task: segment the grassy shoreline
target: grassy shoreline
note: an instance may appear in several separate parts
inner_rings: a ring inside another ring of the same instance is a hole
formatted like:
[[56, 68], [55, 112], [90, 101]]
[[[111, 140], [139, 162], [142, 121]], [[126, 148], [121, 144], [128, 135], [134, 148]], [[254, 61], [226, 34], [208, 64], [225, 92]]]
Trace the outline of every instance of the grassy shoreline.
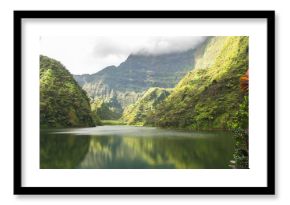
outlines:
[[127, 124], [120, 120], [101, 120], [101, 124], [104, 125], [127, 125]]

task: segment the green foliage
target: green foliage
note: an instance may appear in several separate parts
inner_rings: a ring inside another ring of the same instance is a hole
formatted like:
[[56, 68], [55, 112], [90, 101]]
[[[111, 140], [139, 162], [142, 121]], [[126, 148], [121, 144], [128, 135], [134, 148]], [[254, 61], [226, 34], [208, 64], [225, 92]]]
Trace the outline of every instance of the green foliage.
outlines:
[[116, 120], [120, 118], [122, 114], [122, 108], [120, 104], [116, 99], [117, 98], [113, 98], [108, 101], [102, 99], [98, 99], [92, 102], [91, 105], [92, 112], [99, 117], [100, 120]]
[[91, 115], [96, 126], [97, 125], [103, 125], [101, 120], [100, 117], [96, 112], [92, 111], [92, 114]]
[[235, 149], [234, 156], [233, 154], [235, 164], [234, 165], [235, 168], [249, 168], [248, 161], [248, 109], [248, 97], [246, 94], [243, 101], [240, 105], [240, 109], [236, 112], [234, 117], [232, 121], [228, 123], [228, 125], [231, 129], [234, 134], [235, 142]]
[[235, 162], [234, 167], [240, 169], [244, 169], [249, 168], [249, 163], [248, 165], [249, 160], [248, 149], [248, 131], [243, 129], [237, 128], [232, 130], [234, 134], [235, 144], [235, 150], [233, 155], [234, 161]]
[[131, 104], [135, 103], [145, 90], [151, 87], [173, 88], [187, 72], [191, 70], [194, 63], [194, 56], [195, 50], [192, 49], [187, 51], [157, 55], [141, 54], [143, 53], [136, 54], [132, 54], [122, 63], [118, 67], [114, 66], [109, 66], [94, 74], [90, 75], [87, 74], [83, 75], [74, 75], [75, 78], [79, 84], [88, 94], [93, 99], [102, 99], [106, 101], [115, 96], [117, 100], [122, 106], [124, 108]]
[[120, 120], [103, 120], [101, 121], [102, 125], [125, 125], [127, 124]]
[[123, 114], [122, 119], [129, 124], [139, 125], [150, 124], [153, 120], [152, 118], [156, 108], [161, 102], [165, 100], [166, 97], [170, 94], [171, 90], [172, 89], [168, 89], [155, 87], [153, 88], [149, 88], [144, 94], [141, 98], [139, 98], [137, 102], [129, 106], [125, 109]]
[[232, 121], [228, 122], [228, 126], [233, 129], [248, 129], [248, 106], [249, 102], [248, 97], [249, 96], [245, 95], [243, 100], [241, 104], [239, 106], [239, 110], [237, 111], [236, 112]]
[[95, 124], [91, 112], [90, 107], [89, 100], [85, 92], [81, 89], [67, 69], [59, 62], [53, 59], [49, 58], [45, 56], [40, 56], [40, 123], [41, 127], [81, 127], [94, 126]]
[[[157, 106], [155, 113], [153, 113], [154, 124], [163, 127], [178, 127], [196, 129], [228, 129], [227, 122], [232, 120], [234, 114], [239, 108], [239, 104], [243, 101], [243, 97], [239, 89], [239, 79], [241, 75], [245, 73], [248, 68], [248, 37], [214, 37], [209, 39], [197, 56], [196, 65], [193, 71], [189, 72], [178, 84], [170, 95], [161, 104]], [[210, 59], [210, 63], [205, 63]]]

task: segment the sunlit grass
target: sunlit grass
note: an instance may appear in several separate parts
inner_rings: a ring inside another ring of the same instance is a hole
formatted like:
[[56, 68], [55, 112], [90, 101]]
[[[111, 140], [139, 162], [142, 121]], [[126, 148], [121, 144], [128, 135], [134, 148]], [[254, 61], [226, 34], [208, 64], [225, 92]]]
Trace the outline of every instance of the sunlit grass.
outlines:
[[118, 120], [101, 120], [102, 125], [126, 125], [126, 123], [122, 122], [124, 121]]

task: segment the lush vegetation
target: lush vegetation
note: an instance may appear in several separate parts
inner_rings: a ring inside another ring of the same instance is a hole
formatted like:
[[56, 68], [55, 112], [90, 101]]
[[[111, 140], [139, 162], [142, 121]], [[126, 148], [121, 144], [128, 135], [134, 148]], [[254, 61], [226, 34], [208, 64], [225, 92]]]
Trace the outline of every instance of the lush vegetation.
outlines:
[[102, 120], [116, 120], [120, 118], [123, 110], [120, 104], [117, 100], [116, 97], [114, 97], [109, 100], [108, 101], [103, 99], [97, 99], [92, 102], [91, 105], [92, 112], [96, 115]]
[[83, 91], [66, 68], [59, 62], [53, 59], [49, 58], [45, 56], [40, 56], [40, 123], [41, 127], [86, 127], [95, 125], [94, 119], [96, 119], [96, 116], [93, 116], [91, 112], [89, 99], [87, 96], [85, 91]]
[[124, 111], [122, 119], [129, 124], [140, 125], [144, 125], [146, 122], [151, 121], [152, 116], [155, 111], [156, 111], [156, 107], [165, 100], [165, 99], [170, 93], [172, 89], [168, 89], [155, 87], [153, 88], [149, 88], [144, 94], [141, 98], [139, 98], [137, 102], [127, 107]]
[[240, 91], [240, 87], [239, 78], [245, 73], [248, 68], [248, 37], [215, 37], [208, 40], [206, 44], [202, 47], [196, 60], [197, 63], [193, 71], [189, 72], [179, 83], [174, 89], [172, 93], [159, 105], [153, 114], [152, 121], [148, 121], [147, 123], [163, 127], [177, 127], [195, 129], [229, 129], [227, 122], [233, 120], [234, 116], [233, 114], [240, 109], [239, 105], [244, 99]]
[[[112, 66], [106, 68], [93, 75], [72, 76], [60, 62], [44, 56], [40, 56], [40, 119], [41, 127], [87, 127], [96, 125], [121, 125], [125, 124], [143, 126], [169, 127], [193, 130], [230, 130], [234, 133], [235, 147], [233, 155], [232, 168], [248, 168], [248, 89], [248, 72], [249, 64], [248, 49], [249, 39], [245, 36], [230, 36], [228, 37], [210, 37], [196, 49], [178, 53], [167, 54], [156, 56], [136, 54], [129, 56], [127, 60], [118, 67]], [[139, 149], [147, 152], [134, 153], [139, 157], [152, 164], [157, 163], [154, 155], [156, 150], [151, 149], [155, 143], [161, 153], [163, 161], [172, 163], [179, 158], [186, 163], [173, 165], [178, 168], [199, 167], [202, 165], [193, 164], [192, 158], [183, 155], [183, 148], [200, 146], [200, 151], [192, 150], [192, 155], [202, 163], [215, 158], [205, 159], [208, 155], [203, 155], [211, 146], [196, 143], [175, 145], [168, 143], [166, 148], [162, 143], [166, 144], [160, 139], [154, 142], [153, 138], [144, 142], [127, 137], [122, 142], [118, 139], [111, 139], [112, 145], [123, 143], [130, 151]], [[61, 159], [62, 152], [55, 151], [53, 147], [45, 147], [46, 138], [41, 138], [41, 144], [46, 148], [41, 150], [41, 156], [44, 163], [41, 167], [58, 167], [58, 164], [48, 164], [50, 153], [54, 152]], [[53, 144], [56, 140], [66, 150], [74, 149], [74, 144], [61, 139], [51, 138]], [[90, 141], [97, 144], [96, 152], [107, 154], [110, 148], [103, 146], [99, 139]], [[55, 162], [64, 167], [74, 167], [83, 157], [82, 153], [71, 165], [67, 162]], [[76, 142], [81, 144], [85, 153], [89, 146], [95, 149], [92, 144], [88, 145], [88, 141], [75, 138]], [[177, 152], [170, 152], [170, 147], [174, 148]], [[208, 161], [207, 168], [212, 163]]]
[[117, 100], [121, 105], [123, 109], [129, 105], [135, 103], [142, 95], [144, 91], [151, 87], [173, 88], [186, 73], [192, 69], [194, 62], [194, 56], [195, 50], [192, 49], [187, 51], [175, 53], [157, 55], [141, 54], [132, 54], [122, 63], [118, 67], [114, 66], [109, 66], [94, 74], [90, 75], [86, 74], [82, 75], [75, 75], [74, 77], [82, 88], [86, 91], [91, 98], [95, 100], [102, 100], [106, 102], [110, 101], [113, 98]]
[[102, 125], [126, 125], [126, 123], [125, 123], [121, 120], [103, 120], [101, 121]]
[[249, 117], [248, 113], [249, 113], [248, 107], [249, 103], [248, 98], [248, 72], [240, 78], [240, 86], [241, 90], [244, 95], [244, 99], [240, 105], [239, 104], [239, 109], [235, 114], [233, 120], [229, 122], [229, 126], [234, 134], [235, 142], [235, 151], [233, 157], [234, 159], [231, 166], [235, 168], [249, 168], [249, 164], [248, 159], [249, 159], [248, 140], [248, 130], [249, 126], [248, 121]]

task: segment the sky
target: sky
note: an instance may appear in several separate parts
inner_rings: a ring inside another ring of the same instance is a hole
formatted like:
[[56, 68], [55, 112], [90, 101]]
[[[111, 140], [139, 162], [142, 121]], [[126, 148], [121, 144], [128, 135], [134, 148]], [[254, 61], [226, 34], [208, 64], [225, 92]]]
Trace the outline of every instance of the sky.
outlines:
[[121, 63], [125, 61], [130, 54], [157, 55], [169, 53], [185, 51], [195, 47], [205, 40], [205, 37], [197, 36], [162, 36], [142, 37], [116, 36], [104, 37], [88, 36], [84, 37], [68, 36], [40, 36], [40, 54], [53, 58], [59, 61], [73, 74], [91, 74], [99, 71], [108, 66], [113, 65], [117, 66]]

